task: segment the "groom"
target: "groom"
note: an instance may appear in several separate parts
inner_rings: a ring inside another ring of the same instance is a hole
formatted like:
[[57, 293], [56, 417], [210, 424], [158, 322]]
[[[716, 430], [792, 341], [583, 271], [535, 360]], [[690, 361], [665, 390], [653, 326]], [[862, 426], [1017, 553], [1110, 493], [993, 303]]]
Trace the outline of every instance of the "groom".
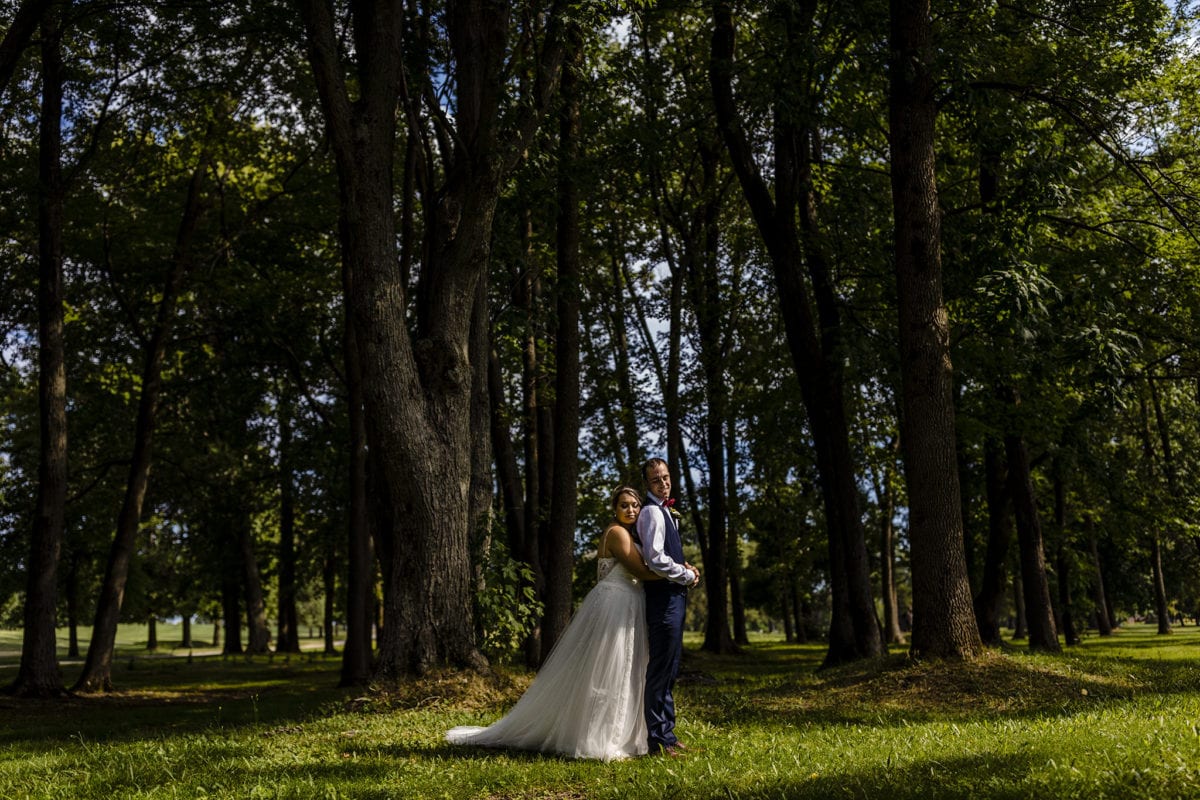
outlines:
[[685, 561], [679, 531], [668, 509], [675, 502], [670, 498], [671, 480], [668, 466], [662, 458], [651, 458], [642, 468], [649, 493], [636, 522], [644, 560], [650, 570], [662, 576], [666, 580], [645, 582], [645, 603], [649, 642], [649, 651], [644, 700], [650, 754], [681, 755], [685, 748], [674, 735], [675, 713], [672, 692], [680, 664], [687, 589], [699, 581], [700, 571]]

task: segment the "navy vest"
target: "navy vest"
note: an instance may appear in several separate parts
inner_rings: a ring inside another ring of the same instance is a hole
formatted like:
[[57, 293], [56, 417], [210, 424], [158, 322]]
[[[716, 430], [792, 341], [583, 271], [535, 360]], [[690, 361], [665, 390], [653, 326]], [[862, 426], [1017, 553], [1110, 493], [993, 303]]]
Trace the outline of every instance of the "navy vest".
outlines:
[[[674, 520], [668, 509], [654, 502], [648, 495], [641, 513], [660, 513], [665, 519], [664, 552], [681, 565], [685, 562], [680, 534]], [[688, 588], [673, 581], [663, 580], [655, 580], [645, 582], [644, 586], [646, 593], [684, 593]]]

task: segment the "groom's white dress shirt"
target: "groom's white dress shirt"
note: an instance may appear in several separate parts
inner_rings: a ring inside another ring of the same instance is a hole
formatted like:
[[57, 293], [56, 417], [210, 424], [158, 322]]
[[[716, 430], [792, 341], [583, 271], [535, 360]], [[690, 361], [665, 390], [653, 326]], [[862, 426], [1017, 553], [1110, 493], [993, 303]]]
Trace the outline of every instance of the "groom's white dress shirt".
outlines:
[[667, 580], [687, 586], [692, 585], [695, 581], [694, 573], [665, 552], [666, 523], [663, 516], [670, 513], [668, 509], [662, 506], [662, 500], [653, 495], [649, 495], [650, 500], [662, 513], [654, 512], [647, 514], [645, 509], [638, 515], [637, 526], [643, 550], [642, 555], [649, 569]]

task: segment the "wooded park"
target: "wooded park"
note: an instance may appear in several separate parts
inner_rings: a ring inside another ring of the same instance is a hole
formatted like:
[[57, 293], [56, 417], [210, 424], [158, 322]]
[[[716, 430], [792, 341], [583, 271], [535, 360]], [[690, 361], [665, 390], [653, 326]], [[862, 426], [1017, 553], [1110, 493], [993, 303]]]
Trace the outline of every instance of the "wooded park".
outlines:
[[[419, 733], [401, 749], [374, 754], [427, 767], [449, 756], [437, 732], [474, 714], [491, 720], [549, 655], [596, 576], [596, 548], [618, 485], [642, 489], [645, 459], [667, 459], [688, 557], [704, 574], [689, 602], [681, 707], [715, 755], [731, 745], [711, 685], [751, 683], [775, 716], [746, 711], [743, 742], [799, 726], [812, 753], [843, 724], [870, 738], [872, 704], [883, 732], [917, 718], [940, 727], [1110, 712], [1131, 738], [1151, 685], [1163, 714], [1194, 718], [1200, 594], [1200, 35], [1195, 3], [1142, 0], [642, 2], [483, 0], [212, 0], [0, 0], [0, 329], [0, 687], [0, 715], [41, 721], [61, 711], [82, 730], [183, 680], [198, 703], [209, 680], [255, 707], [238, 725], [297, 727], [301, 750], [320, 727], [387, 710]], [[799, 760], [787, 783], [681, 778], [684, 796], [788, 797], [917, 791], [924, 767], [871, 784], [813, 779]], [[507, 757], [497, 776], [474, 774], [454, 797], [593, 797], [565, 766]], [[969, 749], [948, 773], [965, 781], [983, 765], [1012, 779], [976, 796], [999, 796], [1016, 785], [1070, 795], [1159, 777], [1093, 768], [1094, 785], [1020, 759], [998, 767]], [[0, 720], [0, 743], [31, 763], [77, 729], [38, 736]], [[1200, 794], [1194, 747], [1183, 733], [1158, 749], [1180, 755], [1172, 797]], [[174, 778], [133, 785], [110, 775], [79, 796], [168, 791]], [[275, 675], [286, 696], [260, 722], [254, 669]], [[387, 790], [372, 773], [357, 796], [435, 796], [435, 781]], [[930, 706], [902, 688], [937, 683]], [[671, 789], [632, 777], [636, 797]], [[881, 751], [863, 754], [863, 773], [883, 769]], [[620, 783], [621, 764], [592, 773]], [[750, 760], [741, 775], [776, 767]]]

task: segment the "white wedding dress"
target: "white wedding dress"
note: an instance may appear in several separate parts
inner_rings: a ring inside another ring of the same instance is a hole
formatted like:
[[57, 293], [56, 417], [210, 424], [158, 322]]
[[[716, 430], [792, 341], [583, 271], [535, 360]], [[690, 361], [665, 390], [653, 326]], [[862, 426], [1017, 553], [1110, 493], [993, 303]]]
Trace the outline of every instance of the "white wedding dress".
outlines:
[[450, 743], [559, 753], [574, 757], [610, 761], [647, 753], [647, 728], [643, 713], [643, 694], [648, 653], [643, 584], [613, 557], [598, 559], [598, 581], [583, 602], [528, 689], [509, 713], [489, 727], [458, 726], [445, 734]]

